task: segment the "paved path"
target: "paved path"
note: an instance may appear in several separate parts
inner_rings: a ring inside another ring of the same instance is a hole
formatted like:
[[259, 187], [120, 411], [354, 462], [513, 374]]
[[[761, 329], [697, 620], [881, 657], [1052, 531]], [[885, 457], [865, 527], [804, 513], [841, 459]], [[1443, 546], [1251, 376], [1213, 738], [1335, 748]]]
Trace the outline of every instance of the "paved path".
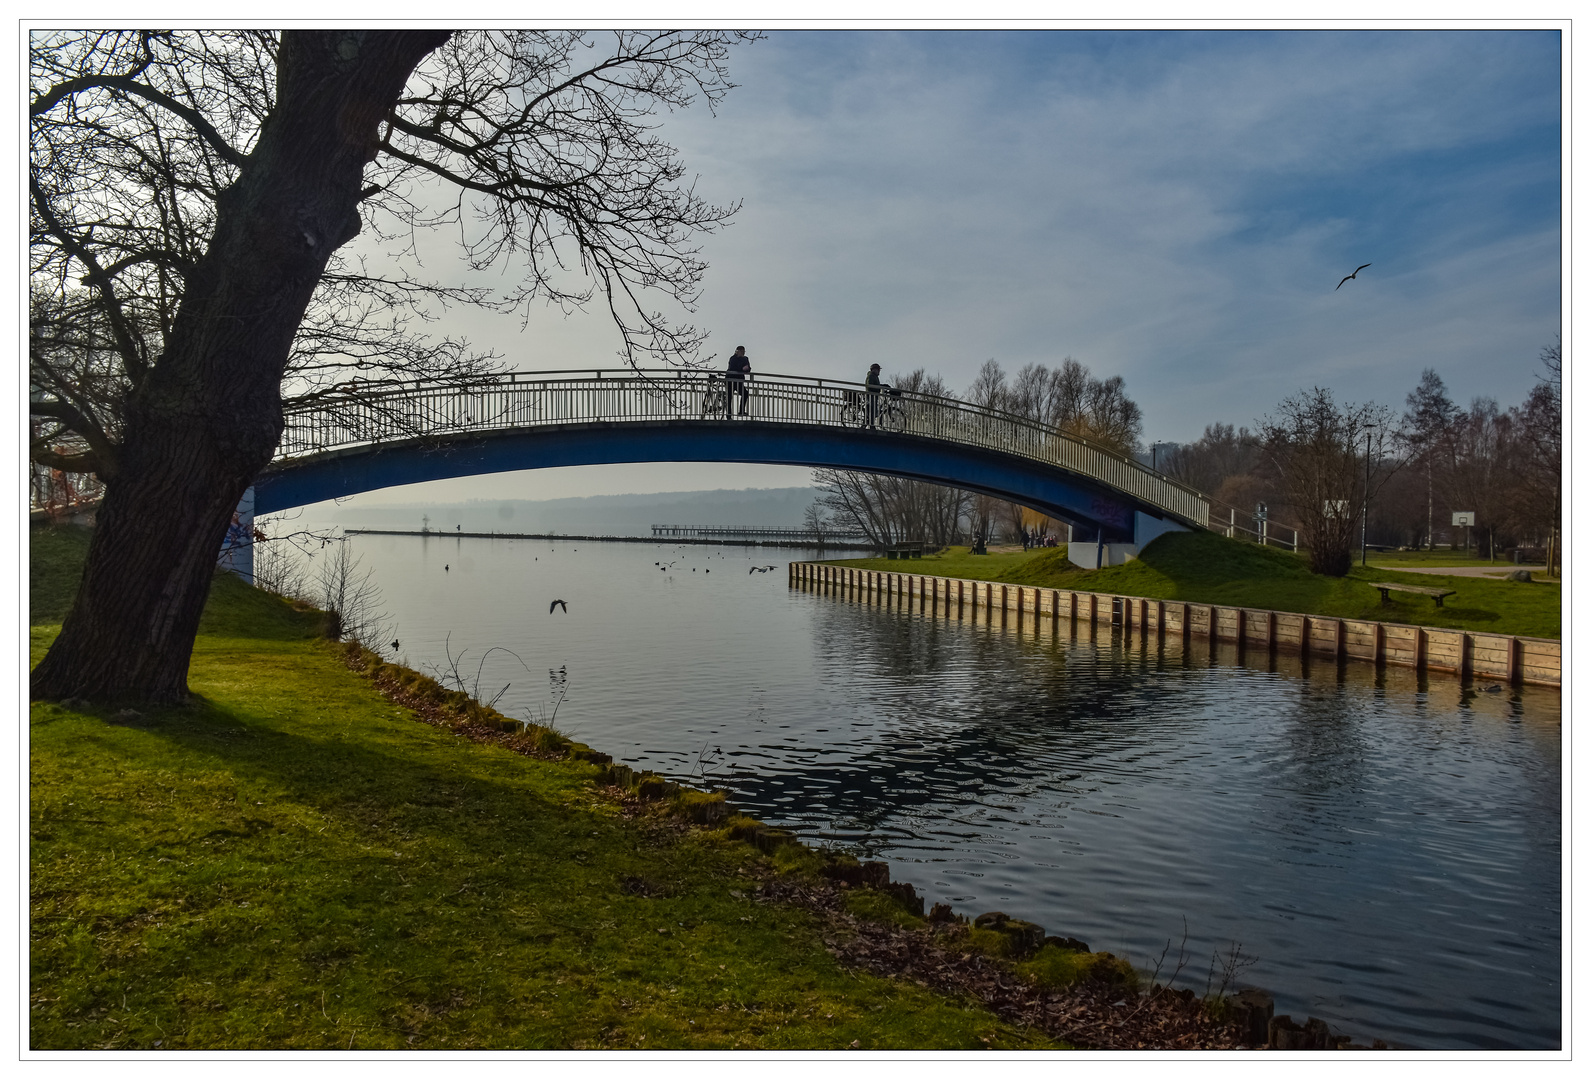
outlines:
[[1404, 565], [1371, 564], [1373, 568], [1412, 573], [1431, 574], [1445, 576], [1491, 578], [1503, 578], [1516, 569], [1530, 570], [1534, 576], [1544, 580], [1547, 568], [1543, 565], [1519, 565], [1507, 564], [1494, 567], [1474, 566], [1429, 567], [1416, 567]]

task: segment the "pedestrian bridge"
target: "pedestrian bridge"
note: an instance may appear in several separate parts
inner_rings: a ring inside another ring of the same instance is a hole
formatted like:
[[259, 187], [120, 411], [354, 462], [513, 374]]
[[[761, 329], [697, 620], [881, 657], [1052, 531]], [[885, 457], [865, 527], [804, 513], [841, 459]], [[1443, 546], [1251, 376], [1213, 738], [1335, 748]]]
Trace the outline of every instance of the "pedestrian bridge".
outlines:
[[947, 398], [905, 393], [877, 395], [870, 424], [868, 394], [860, 384], [780, 375], [755, 375], [748, 383], [748, 416], [726, 416], [723, 377], [715, 372], [625, 370], [517, 373], [463, 380], [420, 382], [358, 382], [284, 402], [285, 427], [276, 458], [256, 482], [254, 512], [260, 514], [386, 487], [447, 478], [547, 467], [660, 461], [765, 463], [885, 474], [971, 490], [1023, 505], [1081, 528], [1089, 543], [1137, 546], [1168, 529], [1208, 526], [1209, 503], [1204, 495], [1117, 453], [1014, 415]]

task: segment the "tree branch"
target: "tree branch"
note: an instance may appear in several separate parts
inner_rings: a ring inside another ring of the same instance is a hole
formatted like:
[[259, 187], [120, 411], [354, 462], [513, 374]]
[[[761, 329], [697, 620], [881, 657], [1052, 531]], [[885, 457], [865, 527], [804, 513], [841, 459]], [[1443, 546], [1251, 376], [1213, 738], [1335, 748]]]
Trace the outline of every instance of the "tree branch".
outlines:
[[246, 165], [248, 158], [245, 154], [230, 145], [200, 112], [185, 105], [164, 93], [125, 75], [99, 75], [74, 78], [58, 84], [34, 100], [30, 107], [30, 116], [37, 117], [47, 112], [62, 100], [85, 90], [100, 88], [114, 90], [140, 97], [167, 110], [185, 122], [228, 163], [240, 168]]

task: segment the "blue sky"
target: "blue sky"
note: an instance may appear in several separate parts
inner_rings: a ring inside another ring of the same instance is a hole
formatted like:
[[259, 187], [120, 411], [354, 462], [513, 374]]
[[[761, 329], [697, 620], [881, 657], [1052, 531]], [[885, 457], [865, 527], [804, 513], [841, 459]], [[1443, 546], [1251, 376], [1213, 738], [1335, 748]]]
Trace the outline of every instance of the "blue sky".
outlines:
[[[731, 56], [734, 89], [714, 116], [699, 108], [662, 118], [661, 135], [680, 147], [704, 197], [744, 203], [732, 226], [703, 243], [711, 268], [696, 321], [712, 330], [712, 352], [745, 344], [757, 370], [858, 378], [874, 360], [888, 372], [924, 366], [961, 390], [989, 357], [1009, 368], [1073, 356], [1101, 375], [1120, 374], [1145, 413], [1145, 440], [1192, 440], [1211, 422], [1250, 424], [1288, 394], [1319, 383], [1349, 400], [1376, 400], [1399, 409], [1425, 366], [1437, 368], [1457, 400], [1490, 394], [1506, 405], [1520, 401], [1560, 321], [1560, 42], [1556, 32], [1346, 32], [777, 32]], [[522, 333], [517, 320], [469, 328], [525, 368], [610, 366], [615, 337], [598, 312], [568, 318], [538, 309]], [[605, 472], [602, 491], [805, 482], [801, 471], [685, 468]], [[567, 495], [549, 472], [514, 497]], [[1338, 291], [1336, 281], [1366, 261], [1373, 265]]]

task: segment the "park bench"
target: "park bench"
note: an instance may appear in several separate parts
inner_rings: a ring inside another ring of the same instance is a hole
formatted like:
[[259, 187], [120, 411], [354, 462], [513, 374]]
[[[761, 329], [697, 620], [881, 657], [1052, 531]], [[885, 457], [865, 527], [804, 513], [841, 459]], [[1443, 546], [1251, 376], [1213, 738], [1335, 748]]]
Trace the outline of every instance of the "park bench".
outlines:
[[1455, 590], [1390, 583], [1371, 583], [1374, 588], [1380, 589], [1383, 605], [1391, 602], [1390, 591], [1408, 592], [1430, 596], [1438, 607], [1443, 606], [1444, 597], [1457, 594]]
[[891, 545], [886, 549], [886, 557], [890, 559], [913, 558], [921, 558], [927, 545], [925, 541], [918, 541], [914, 542], [907, 542]]

